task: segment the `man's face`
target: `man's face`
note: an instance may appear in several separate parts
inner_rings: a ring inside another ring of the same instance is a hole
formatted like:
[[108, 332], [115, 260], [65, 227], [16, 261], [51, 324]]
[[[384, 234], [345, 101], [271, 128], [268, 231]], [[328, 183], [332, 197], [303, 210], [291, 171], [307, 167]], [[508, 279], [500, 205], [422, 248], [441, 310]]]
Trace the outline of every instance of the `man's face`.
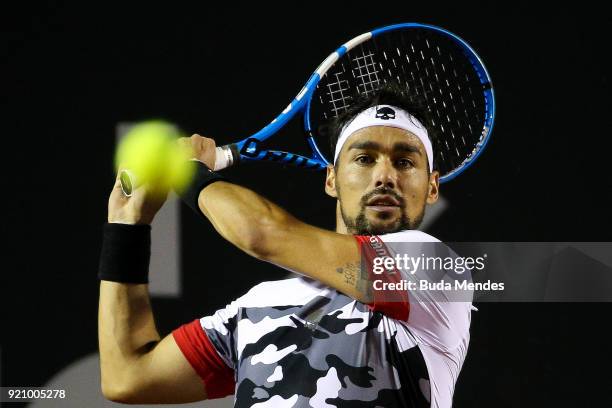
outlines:
[[428, 175], [428, 159], [422, 142], [414, 135], [406, 130], [383, 126], [374, 126], [359, 130], [350, 136], [342, 148], [335, 167], [328, 167], [326, 186], [326, 192], [333, 197], [338, 197], [338, 231], [354, 234], [382, 234], [417, 228], [423, 218], [426, 204], [436, 202], [438, 195], [439, 181], [437, 171]]

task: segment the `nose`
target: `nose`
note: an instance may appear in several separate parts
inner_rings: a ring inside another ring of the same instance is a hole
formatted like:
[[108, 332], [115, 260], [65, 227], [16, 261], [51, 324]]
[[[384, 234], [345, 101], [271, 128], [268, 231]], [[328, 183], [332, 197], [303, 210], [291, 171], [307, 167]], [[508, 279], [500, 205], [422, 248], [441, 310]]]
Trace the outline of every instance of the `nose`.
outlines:
[[389, 159], [385, 159], [378, 162], [375, 167], [373, 176], [374, 178], [373, 180], [376, 188], [383, 187], [383, 186], [388, 188], [393, 189], [397, 186], [397, 171]]

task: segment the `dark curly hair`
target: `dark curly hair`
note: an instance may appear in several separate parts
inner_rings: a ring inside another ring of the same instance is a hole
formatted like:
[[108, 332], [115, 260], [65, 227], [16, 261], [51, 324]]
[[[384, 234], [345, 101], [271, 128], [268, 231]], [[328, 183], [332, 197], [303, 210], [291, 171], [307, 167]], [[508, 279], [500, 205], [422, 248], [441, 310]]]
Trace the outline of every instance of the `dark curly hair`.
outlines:
[[[325, 126], [323, 130], [329, 139], [330, 143], [331, 152], [334, 152], [338, 139], [343, 128], [361, 112], [371, 107], [379, 105], [391, 105], [399, 108], [409, 113], [421, 123], [426, 129], [434, 150], [437, 142], [437, 130], [431, 125], [432, 121], [424, 100], [414, 95], [410, 95], [405, 87], [401, 87], [394, 83], [389, 83], [383, 85], [368, 95], [358, 94], [353, 97], [353, 102], [347, 110], [333, 119]], [[438, 169], [434, 158], [433, 168]]]

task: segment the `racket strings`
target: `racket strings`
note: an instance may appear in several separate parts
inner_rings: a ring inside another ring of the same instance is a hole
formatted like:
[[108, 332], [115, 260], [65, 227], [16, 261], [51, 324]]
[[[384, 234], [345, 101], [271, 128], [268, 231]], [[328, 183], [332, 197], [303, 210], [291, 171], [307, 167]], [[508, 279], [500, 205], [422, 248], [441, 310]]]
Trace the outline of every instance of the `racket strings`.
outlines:
[[[374, 53], [363, 50], [360, 54], [351, 59], [351, 73], [353, 78], [357, 83], [357, 93], [368, 95], [380, 87], [381, 81], [378, 75], [380, 71], [374, 61]], [[341, 62], [339, 71], [327, 74], [333, 78], [327, 82], [327, 90], [326, 95], [331, 106], [332, 116], [325, 111], [323, 113], [325, 119], [339, 115], [348, 109], [353, 99], [351, 93], [349, 81], [345, 79], [346, 71], [344, 64]], [[323, 96], [321, 96], [321, 103], [324, 103]]]
[[[333, 74], [335, 77], [335, 81], [330, 81], [327, 85], [327, 94], [329, 102], [332, 105], [331, 109], [334, 117], [345, 111], [350, 104], [351, 97], [350, 94], [350, 87], [348, 81], [344, 79], [342, 79], [341, 74], [345, 72], [344, 71], [344, 67], [342, 73], [337, 72]], [[326, 111], [325, 113], [325, 119], [328, 119]], [[323, 103], [322, 99], [320, 103]]]
[[375, 91], [381, 84], [378, 74], [382, 71], [382, 66], [380, 72], [377, 68], [377, 66], [374, 60], [375, 53], [366, 51], [361, 45], [362, 50], [361, 54], [354, 57], [352, 60], [354, 68], [352, 72], [353, 76], [358, 82], [358, 92], [367, 96]]
[[[445, 53], [439, 45], [433, 47], [429, 39], [417, 33], [413, 41], [407, 41], [404, 36], [400, 37], [407, 51], [406, 56], [406, 61], [413, 60], [416, 70], [413, 70], [412, 82], [407, 81], [407, 89], [415, 89], [415, 93], [423, 97], [430, 113], [430, 126], [439, 129], [443, 137], [438, 141], [437, 150], [438, 162], [452, 168], [458, 166], [467, 152], [466, 133], [474, 134], [471, 121], [480, 122], [478, 113], [464, 108], [463, 112], [467, 121], [463, 120], [459, 115], [455, 94], [459, 93], [459, 102], [464, 105], [470, 102], [472, 107], [478, 109], [470, 82], [474, 79], [469, 76], [468, 71], [464, 71], [464, 84], [461, 80], [460, 69], [461, 58], [454, 58], [453, 53]], [[467, 90], [470, 101], [463, 94], [463, 90]], [[444, 60], [452, 69], [448, 73]], [[460, 131], [466, 124], [468, 128], [467, 132]], [[456, 84], [456, 89], [451, 85], [452, 83]], [[401, 51], [397, 48], [398, 54], [401, 55]]]
[[469, 159], [486, 133], [483, 128], [486, 111], [483, 87], [470, 61], [455, 42], [439, 34], [423, 30], [393, 31], [372, 39], [348, 51], [324, 76], [318, 84], [318, 103], [312, 108], [321, 121], [329, 120], [346, 111], [351, 105], [355, 94], [369, 95], [384, 84], [393, 83], [405, 89], [405, 95], [412, 103], [424, 105], [428, 111], [430, 120], [426, 125], [435, 129], [438, 137], [434, 139], [435, 159], [443, 176]]

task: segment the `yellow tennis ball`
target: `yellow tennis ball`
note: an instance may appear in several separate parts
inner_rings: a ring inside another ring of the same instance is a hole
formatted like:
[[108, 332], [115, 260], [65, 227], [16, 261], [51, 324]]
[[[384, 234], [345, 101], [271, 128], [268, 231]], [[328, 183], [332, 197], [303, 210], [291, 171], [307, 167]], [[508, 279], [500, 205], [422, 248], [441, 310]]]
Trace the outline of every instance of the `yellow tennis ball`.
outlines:
[[181, 135], [176, 127], [164, 121], [147, 121], [135, 125], [122, 139], [116, 151], [115, 162], [117, 168], [121, 167], [128, 169], [135, 175], [138, 185], [148, 184], [155, 190], [167, 190], [173, 188], [181, 190], [189, 183], [194, 171], [193, 162], [189, 161], [189, 152], [179, 147], [176, 141]]

